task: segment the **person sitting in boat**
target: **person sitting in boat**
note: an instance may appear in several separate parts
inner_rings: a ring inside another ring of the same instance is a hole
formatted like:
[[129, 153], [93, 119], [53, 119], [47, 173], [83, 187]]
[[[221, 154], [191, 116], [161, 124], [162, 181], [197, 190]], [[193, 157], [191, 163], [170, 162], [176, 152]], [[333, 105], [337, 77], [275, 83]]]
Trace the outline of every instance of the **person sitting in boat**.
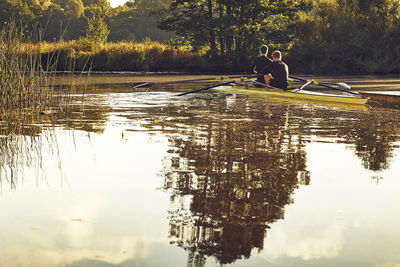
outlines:
[[263, 69], [263, 74], [265, 79], [265, 83], [270, 86], [278, 88], [285, 90], [287, 90], [289, 72], [288, 67], [285, 63], [281, 61], [282, 57], [282, 55], [280, 51], [277, 50], [272, 53], [273, 61], [267, 66]]
[[259, 50], [259, 52], [260, 56], [255, 59], [253, 65], [252, 71], [257, 74], [257, 82], [259, 82], [265, 84], [265, 81], [264, 76], [262, 72], [264, 68], [265, 68], [272, 62], [274, 62], [269, 58], [267, 57], [268, 51], [268, 46], [264, 45], [262, 45]]

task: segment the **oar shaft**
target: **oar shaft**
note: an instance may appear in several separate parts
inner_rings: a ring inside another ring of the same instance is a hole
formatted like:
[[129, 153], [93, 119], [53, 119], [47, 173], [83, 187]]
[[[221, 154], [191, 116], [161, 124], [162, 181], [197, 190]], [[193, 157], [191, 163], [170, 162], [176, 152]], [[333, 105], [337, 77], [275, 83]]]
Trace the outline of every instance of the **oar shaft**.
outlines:
[[184, 80], [166, 81], [151, 83], [153, 82], [142, 82], [137, 84], [136, 87], [134, 84], [134, 88], [148, 88], [154, 85], [161, 84], [169, 84], [184, 83], [189, 82], [208, 81], [221, 81], [229, 79], [241, 78], [243, 77], [247, 78], [251, 78], [258, 77], [255, 75], [249, 76], [245, 76], [242, 75], [238, 76], [222, 76], [206, 78], [192, 79]]
[[[183, 80], [178, 81], [162, 82], [163, 83], [183, 83], [187, 82], [204, 81], [221, 81], [230, 79], [243, 78], [252, 78], [256, 77], [255, 75], [251, 76], [246, 76], [240, 75], [242, 76], [222, 76], [210, 78], [203, 78], [199, 79]], [[161, 83], [157, 83], [155, 84], [159, 84]]]
[[228, 82], [221, 83], [214, 85], [203, 88], [198, 89], [187, 92], [181, 93], [176, 96], [181, 96], [193, 93], [195, 93], [206, 90], [221, 86], [230, 84], [231, 83], [235, 81], [232, 80]]
[[[314, 84], [323, 86], [329, 88], [333, 90], [336, 90], [344, 92], [355, 95], [358, 95], [358, 93], [354, 92], [339, 88], [328, 85], [324, 83], [321, 83], [314, 81], [313, 80]], [[290, 78], [305, 82], [309, 82], [310, 81], [299, 77], [298, 77], [290, 75], [289, 76]]]

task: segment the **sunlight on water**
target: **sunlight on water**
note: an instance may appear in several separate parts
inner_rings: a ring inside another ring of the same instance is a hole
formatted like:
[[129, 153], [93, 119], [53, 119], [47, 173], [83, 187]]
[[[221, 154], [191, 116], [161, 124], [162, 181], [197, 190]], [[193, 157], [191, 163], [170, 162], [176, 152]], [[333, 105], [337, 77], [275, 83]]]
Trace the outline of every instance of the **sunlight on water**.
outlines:
[[389, 266], [400, 264], [400, 232], [397, 226], [400, 216], [397, 211], [400, 165], [400, 110], [390, 109], [329, 105], [205, 92], [181, 97], [169, 92], [102, 92], [88, 94], [84, 103], [77, 101], [65, 116], [56, 120], [53, 127], [43, 122], [26, 126], [26, 132], [17, 133], [2, 123], [0, 142], [1, 149], [0, 242], [0, 266], [11, 266], [162, 266], [215, 266], [221, 264], [244, 266]]

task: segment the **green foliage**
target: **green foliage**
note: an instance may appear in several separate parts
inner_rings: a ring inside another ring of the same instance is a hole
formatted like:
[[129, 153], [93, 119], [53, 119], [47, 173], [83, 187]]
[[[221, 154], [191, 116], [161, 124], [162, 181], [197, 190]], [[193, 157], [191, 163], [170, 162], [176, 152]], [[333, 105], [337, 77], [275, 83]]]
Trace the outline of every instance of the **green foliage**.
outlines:
[[[180, 69], [178, 62], [193, 70], [205, 69], [223, 72], [235, 71], [239, 72], [248, 71], [250, 63], [258, 54], [258, 47], [262, 44], [267, 44], [271, 50], [278, 49], [284, 51], [284, 60], [289, 64], [291, 72], [364, 73], [391, 73], [400, 72], [400, 1], [396, 0], [204, 0], [131, 0], [116, 8], [112, 8], [107, 0], [0, 0], [0, 30], [13, 20], [21, 23], [24, 32], [28, 33], [38, 28], [42, 30], [41, 39], [48, 41], [67, 40], [79, 40], [80, 48], [73, 48], [76, 52], [83, 47], [87, 51], [106, 44], [107, 39], [114, 42], [121, 41], [144, 41], [147, 47], [153, 47], [153, 41], [167, 42], [167, 46], [161, 50], [154, 49], [149, 52], [130, 51], [128, 57], [134, 61], [128, 61], [119, 52], [109, 56], [99, 53], [96, 60], [107, 65], [97, 68], [110, 69], [112, 65], [120, 69], [127, 63], [128, 69], [157, 70], [162, 66], [168, 69]], [[198, 56], [202, 57], [200, 66], [191, 65]], [[185, 51], [185, 53], [174, 53], [170, 56], [168, 51]], [[167, 66], [166, 57], [174, 67]], [[121, 67], [115, 62], [121, 59]]]
[[258, 47], [262, 44], [267, 44], [274, 47], [289, 48], [293, 36], [288, 33], [293, 20], [297, 12], [308, 7], [304, 1], [289, 0], [287, 1], [273, 0], [269, 1], [259, 0], [250, 0], [248, 1], [236, 0], [174, 0], [169, 7], [160, 14], [160, 28], [172, 31], [189, 41], [195, 51], [200, 51], [205, 47], [209, 47], [208, 55], [214, 61], [218, 59], [223, 67], [236, 66], [243, 66], [244, 70], [249, 67], [244, 63], [249, 62], [254, 55], [257, 55]]
[[129, 40], [141, 40], [148, 37], [156, 41], [164, 41], [173, 38], [174, 34], [158, 29], [156, 19], [151, 15], [165, 5], [167, 5], [168, 1], [162, 0], [140, 1], [141, 0], [129, 1], [122, 6], [116, 8], [112, 8], [107, 0], [0, 0], [0, 29], [4, 27], [5, 23], [15, 20], [25, 26], [28, 31], [32, 30], [38, 22], [39, 28], [43, 29], [43, 39], [48, 41], [59, 40], [76, 40], [85, 35], [85, 29], [88, 23], [88, 18], [97, 17], [101, 17], [109, 27], [111, 31], [110, 40], [114, 41]]
[[157, 27], [157, 19], [151, 14], [157, 13], [161, 7], [165, 6], [168, 1], [157, 0], [145, 1], [137, 0], [133, 2], [127, 2], [126, 4], [115, 9], [114, 16], [110, 24], [110, 41], [117, 41], [125, 40], [136, 41], [141, 41], [147, 37], [155, 41], [164, 41], [173, 38], [175, 34], [168, 33], [167, 31], [161, 30]]
[[111, 7], [109, 2], [106, 0], [83, 0], [83, 3], [85, 7], [85, 16], [89, 18], [96, 16], [100, 17], [105, 18], [106, 21], [109, 22], [113, 16], [113, 11]]
[[193, 50], [193, 49], [189, 41], [183, 38], [177, 38], [169, 40], [166, 42], [169, 47], [174, 48], [176, 49], [181, 48], [185, 49], [189, 51]]
[[93, 18], [89, 19], [85, 37], [82, 38], [78, 41], [85, 47], [89, 47], [88, 48], [92, 47], [96, 45], [104, 45], [107, 41], [108, 36], [110, 32], [107, 25], [102, 18], [98, 16], [94, 16]]
[[61, 9], [62, 10], [64, 15], [69, 19], [76, 18], [80, 18], [84, 13], [84, 7], [82, 1], [83, 0], [55, 0], [54, 3], [58, 5]]
[[371, 0], [367, 1], [355, 0], [336, 0], [328, 1], [316, 1], [313, 13], [303, 15], [299, 17], [295, 29], [296, 43], [291, 52], [291, 61], [296, 69], [304, 72], [353, 73], [391, 73], [400, 71], [400, 3], [396, 0]]

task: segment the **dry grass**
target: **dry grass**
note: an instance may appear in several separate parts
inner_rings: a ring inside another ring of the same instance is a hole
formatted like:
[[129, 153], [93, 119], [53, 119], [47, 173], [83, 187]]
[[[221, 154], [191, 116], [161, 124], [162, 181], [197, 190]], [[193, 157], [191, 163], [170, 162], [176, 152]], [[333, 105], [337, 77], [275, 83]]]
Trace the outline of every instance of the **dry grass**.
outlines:
[[46, 57], [50, 54], [59, 53], [60, 55], [57, 65], [57, 70], [61, 70], [66, 67], [62, 63], [74, 61], [76, 70], [83, 70], [85, 61], [86, 63], [89, 58], [92, 63], [93, 70], [104, 71], [184, 71], [199, 70], [205, 65], [205, 61], [201, 59], [201, 55], [192, 53], [188, 47], [176, 48], [158, 42], [146, 41], [140, 43], [130, 42], [108, 43], [101, 45], [93, 45], [89, 47], [82, 44], [78, 41], [62, 41], [51, 43], [46, 42], [32, 43], [26, 43], [22, 44], [21, 51], [27, 55], [41, 55]]
[[[39, 39], [39, 35], [35, 33], [31, 34], [26, 34], [23, 29], [19, 28], [14, 24], [10, 24], [0, 31], [0, 128], [1, 134], [6, 136], [10, 134], [26, 134], [23, 129], [40, 122], [45, 114], [54, 114], [67, 110], [77, 87], [85, 83], [85, 77], [89, 75], [81, 73], [80, 79], [74, 79], [74, 84], [63, 85], [56, 88], [52, 85], [60, 66], [60, 61], [62, 54], [60, 47], [69, 49], [73, 43], [69, 44], [62, 42], [54, 44], [50, 44], [42, 42], [33, 42]], [[73, 74], [74, 61], [64, 61], [64, 70], [69, 70], [72, 76]], [[87, 68], [88, 60], [82, 64]]]
[[[29, 109], [38, 109], [43, 110], [53, 105], [52, 97], [53, 95], [52, 89], [48, 86], [50, 78], [55, 71], [55, 66], [51, 63], [43, 64], [40, 53], [35, 52], [36, 46], [29, 42], [34, 36], [25, 34], [23, 30], [12, 24], [0, 30], [0, 108], [2, 112], [9, 112], [17, 110], [21, 111]], [[55, 61], [57, 57], [54, 54], [50, 61]]]

